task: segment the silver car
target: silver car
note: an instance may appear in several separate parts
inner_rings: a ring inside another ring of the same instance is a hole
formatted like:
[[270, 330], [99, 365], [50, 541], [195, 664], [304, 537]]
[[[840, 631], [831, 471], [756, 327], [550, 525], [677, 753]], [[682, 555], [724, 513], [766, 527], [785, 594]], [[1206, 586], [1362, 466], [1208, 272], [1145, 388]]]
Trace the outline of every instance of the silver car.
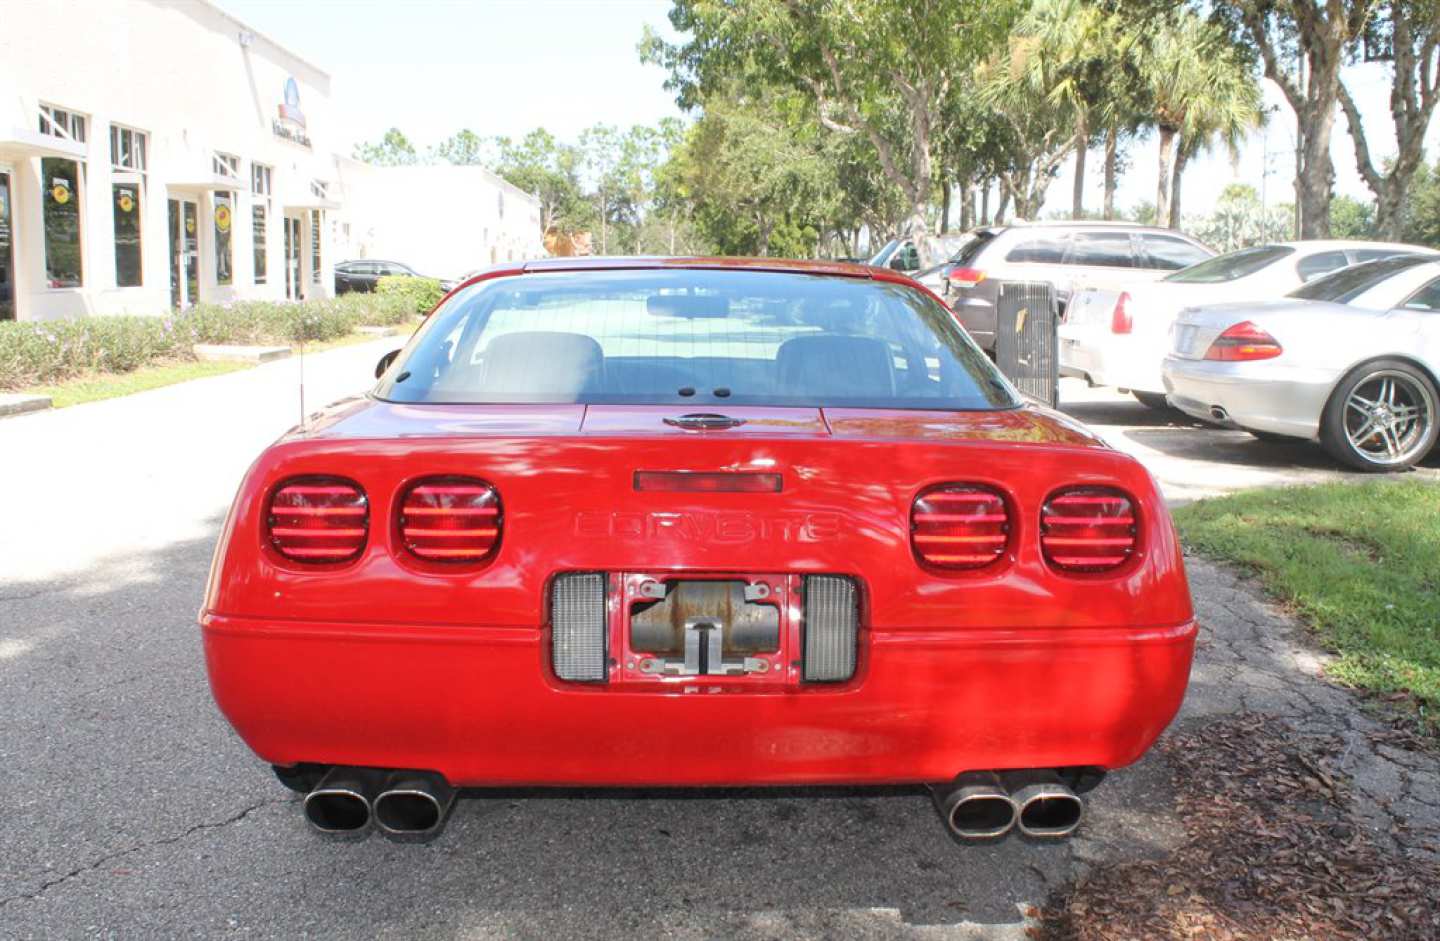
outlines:
[[1057, 301], [1062, 314], [1076, 286], [1097, 279], [1154, 280], [1214, 256], [1214, 251], [1180, 232], [1125, 223], [1089, 222], [1039, 222], [973, 229], [976, 238], [961, 249], [946, 276], [947, 297], [957, 317], [983, 349], [994, 349], [996, 325], [996, 302], [1001, 281], [1046, 281], [1054, 286]]
[[1366, 472], [1404, 469], [1423, 459], [1435, 444], [1440, 401], [1436, 379], [1440, 364], [1440, 261], [1433, 255], [1404, 255], [1350, 267], [1313, 281], [1279, 300], [1219, 305], [1183, 310], [1175, 322], [1171, 352], [1163, 362], [1163, 378], [1170, 403], [1190, 415], [1219, 424], [1245, 429], [1262, 438], [1316, 438], [1336, 459]]

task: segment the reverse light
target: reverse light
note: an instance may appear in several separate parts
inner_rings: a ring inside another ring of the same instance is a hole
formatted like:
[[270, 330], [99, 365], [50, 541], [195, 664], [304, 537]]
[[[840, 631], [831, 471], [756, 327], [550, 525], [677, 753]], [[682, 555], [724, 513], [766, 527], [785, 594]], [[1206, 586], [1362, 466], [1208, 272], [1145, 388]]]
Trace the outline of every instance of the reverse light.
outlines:
[[567, 573], [556, 576], [551, 584], [552, 667], [561, 680], [595, 682], [603, 681], [607, 678], [606, 577], [603, 573]]
[[952, 483], [938, 486], [922, 492], [915, 500], [911, 514], [911, 543], [916, 556], [929, 565], [950, 570], [972, 570], [990, 565], [1003, 555], [1009, 540], [1009, 515], [1005, 501], [997, 491], [979, 485]]
[[851, 678], [855, 670], [859, 612], [855, 581], [847, 577], [828, 575], [810, 575], [804, 581], [803, 679], [807, 682], [841, 682]]
[[306, 563], [317, 564], [346, 562], [358, 556], [364, 547], [368, 531], [368, 500], [362, 488], [351, 480], [330, 476], [309, 476], [290, 479], [274, 491], [267, 508], [265, 531], [271, 545], [283, 558]]
[[455, 476], [427, 478], [413, 485], [405, 493], [399, 506], [399, 532], [405, 551], [422, 560], [452, 564], [479, 563], [492, 555], [499, 542], [502, 520], [499, 497], [494, 487], [478, 479]]
[[1068, 572], [1091, 573], [1112, 570], [1124, 564], [1135, 552], [1137, 541], [1137, 521], [1133, 500], [1120, 490], [1103, 487], [1074, 487], [1056, 493], [1047, 500], [1041, 511], [1041, 544], [1044, 557], [1055, 568]]
[[950, 283], [961, 288], [973, 288], [985, 279], [985, 273], [980, 270], [969, 267], [952, 269], [947, 278]]
[[1218, 361], [1250, 361], [1270, 359], [1282, 355], [1283, 349], [1276, 339], [1251, 321], [1242, 321], [1226, 329], [1211, 343], [1203, 359]]
[[1133, 319], [1128, 309], [1128, 305], [1131, 299], [1128, 292], [1120, 292], [1112, 312], [1111, 329], [1112, 334], [1130, 334], [1133, 330]]

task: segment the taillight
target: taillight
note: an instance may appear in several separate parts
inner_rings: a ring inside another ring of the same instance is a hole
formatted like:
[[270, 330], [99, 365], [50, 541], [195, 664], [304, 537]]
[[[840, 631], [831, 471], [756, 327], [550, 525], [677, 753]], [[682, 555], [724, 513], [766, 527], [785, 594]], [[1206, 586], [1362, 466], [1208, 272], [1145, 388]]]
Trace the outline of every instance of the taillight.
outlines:
[[1102, 487], [1077, 487], [1061, 491], [1050, 497], [1043, 506], [1041, 516], [1041, 546], [1046, 560], [1057, 569], [1074, 572], [1101, 572], [1117, 568], [1129, 559], [1136, 549], [1137, 520], [1132, 500], [1121, 491]]
[[1009, 517], [1004, 499], [995, 491], [983, 486], [957, 483], [942, 485], [923, 492], [914, 502], [911, 515], [911, 541], [917, 556], [926, 563], [943, 569], [964, 570], [981, 568], [994, 562], [1003, 555], [1009, 540]]
[[310, 476], [290, 479], [274, 492], [267, 509], [266, 532], [273, 549], [285, 558], [306, 563], [335, 563], [348, 561], [359, 555], [365, 545], [368, 529], [368, 500], [360, 486], [343, 478], [327, 476]]
[[446, 563], [477, 563], [489, 557], [498, 545], [502, 523], [498, 492], [484, 481], [466, 477], [448, 476], [428, 478], [413, 485], [405, 492], [399, 511], [399, 530], [402, 544], [409, 553], [422, 560]]
[[969, 267], [952, 269], [947, 278], [948, 281], [958, 287], [965, 288], [973, 288], [985, 279], [986, 275], [983, 271]]
[[1283, 349], [1276, 339], [1251, 321], [1242, 321], [1226, 329], [1211, 343], [1204, 356], [1205, 360], [1228, 361], [1250, 361], [1274, 358], [1282, 355]]
[[1133, 320], [1128, 308], [1131, 296], [1126, 292], [1121, 292], [1117, 299], [1112, 313], [1111, 330], [1113, 334], [1130, 334], [1133, 329]]

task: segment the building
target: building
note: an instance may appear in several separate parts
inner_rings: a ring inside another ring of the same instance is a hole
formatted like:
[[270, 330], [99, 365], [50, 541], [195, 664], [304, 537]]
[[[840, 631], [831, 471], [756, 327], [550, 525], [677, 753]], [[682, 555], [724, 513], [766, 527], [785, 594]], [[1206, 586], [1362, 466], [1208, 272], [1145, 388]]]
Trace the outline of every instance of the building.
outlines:
[[[427, 168], [425, 173], [393, 173], [335, 156], [345, 145], [332, 118], [332, 79], [323, 71], [204, 0], [47, 0], [7, 6], [0, 36], [0, 319], [47, 319], [102, 314], [153, 314], [199, 302], [322, 297], [333, 294], [333, 264], [351, 255], [390, 256], [423, 271], [446, 274], [486, 266], [492, 258], [539, 254], [538, 204], [479, 168]], [[455, 219], [455, 206], [433, 201], [445, 189], [465, 189], [464, 205], [500, 205], [515, 226], [535, 215], [527, 245], [523, 233], [480, 225], [484, 239], [463, 241], [432, 261], [416, 252], [439, 240], [420, 220]], [[359, 204], [347, 206], [347, 182], [355, 184]], [[409, 204], [409, 215], [382, 207]]]

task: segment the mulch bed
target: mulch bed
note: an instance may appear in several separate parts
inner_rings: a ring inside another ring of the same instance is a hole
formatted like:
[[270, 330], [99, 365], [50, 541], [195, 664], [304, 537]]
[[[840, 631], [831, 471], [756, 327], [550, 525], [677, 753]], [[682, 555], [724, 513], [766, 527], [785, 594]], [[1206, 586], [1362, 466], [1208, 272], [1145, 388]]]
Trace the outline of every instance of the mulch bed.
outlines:
[[1168, 737], [1158, 747], [1171, 767], [1180, 819], [1188, 836], [1170, 858], [1097, 868], [1083, 881], [1053, 897], [1033, 935], [1049, 939], [1266, 939], [1440, 939], [1440, 866], [1398, 853], [1380, 844], [1349, 819], [1349, 779], [1333, 772], [1337, 740], [1301, 736], [1277, 718], [1241, 715], [1195, 726]]

